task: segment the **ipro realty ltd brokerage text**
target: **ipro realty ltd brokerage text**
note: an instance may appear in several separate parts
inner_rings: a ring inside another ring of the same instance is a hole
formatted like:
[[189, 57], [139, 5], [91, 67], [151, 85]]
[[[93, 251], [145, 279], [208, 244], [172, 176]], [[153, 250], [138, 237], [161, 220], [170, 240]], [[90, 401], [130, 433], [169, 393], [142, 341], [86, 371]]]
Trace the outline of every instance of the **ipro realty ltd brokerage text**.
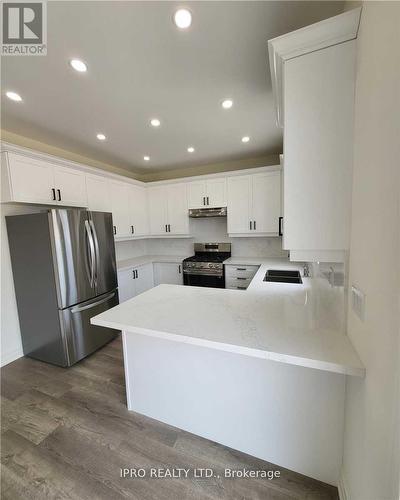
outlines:
[[148, 478], [160, 479], [179, 478], [183, 479], [190, 478], [206, 479], [209, 478], [262, 478], [269, 480], [279, 478], [281, 474], [279, 470], [258, 470], [242, 468], [240, 469], [234, 469], [226, 468], [221, 471], [210, 468], [120, 468], [120, 477], [133, 479]]

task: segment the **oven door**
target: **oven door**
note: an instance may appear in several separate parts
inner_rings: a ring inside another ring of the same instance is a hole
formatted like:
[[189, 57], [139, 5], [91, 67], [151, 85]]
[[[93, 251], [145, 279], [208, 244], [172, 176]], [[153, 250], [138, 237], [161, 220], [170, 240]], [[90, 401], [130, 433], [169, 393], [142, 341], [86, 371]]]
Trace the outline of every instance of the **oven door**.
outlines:
[[189, 273], [184, 271], [184, 285], [205, 287], [220, 288], [225, 288], [225, 279], [224, 275], [210, 275]]

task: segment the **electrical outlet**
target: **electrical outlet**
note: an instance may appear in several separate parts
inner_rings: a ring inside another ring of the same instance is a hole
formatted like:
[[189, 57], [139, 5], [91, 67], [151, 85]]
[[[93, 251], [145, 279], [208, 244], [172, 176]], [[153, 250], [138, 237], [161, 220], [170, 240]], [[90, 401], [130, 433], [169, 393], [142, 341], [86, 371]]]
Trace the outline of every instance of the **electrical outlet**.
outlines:
[[352, 308], [354, 312], [359, 318], [362, 321], [364, 321], [365, 311], [365, 295], [361, 290], [354, 286], [352, 286], [351, 289], [352, 304]]

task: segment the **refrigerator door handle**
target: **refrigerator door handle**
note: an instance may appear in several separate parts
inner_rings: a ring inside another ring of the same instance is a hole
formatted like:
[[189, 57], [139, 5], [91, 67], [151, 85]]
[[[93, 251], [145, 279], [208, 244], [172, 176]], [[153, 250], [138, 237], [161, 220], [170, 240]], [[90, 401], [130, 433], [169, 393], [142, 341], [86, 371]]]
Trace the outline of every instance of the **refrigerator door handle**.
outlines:
[[95, 248], [92, 234], [90, 228], [88, 220], [85, 220], [84, 225], [85, 223], [85, 228], [89, 244], [90, 254], [90, 271], [91, 275], [90, 280], [90, 285], [93, 289], [95, 278]]
[[96, 231], [95, 226], [92, 219], [91, 220], [90, 218], [89, 223], [93, 237], [94, 242], [95, 256], [95, 263], [94, 270], [95, 268], [94, 279], [95, 284], [97, 287], [97, 283], [100, 269], [100, 259], [99, 246], [98, 239]]
[[76, 306], [72, 308], [71, 309], [71, 313], [75, 313], [83, 311], [97, 306], [109, 300], [114, 297], [116, 292], [114, 291], [106, 296], [99, 300], [83, 306]]

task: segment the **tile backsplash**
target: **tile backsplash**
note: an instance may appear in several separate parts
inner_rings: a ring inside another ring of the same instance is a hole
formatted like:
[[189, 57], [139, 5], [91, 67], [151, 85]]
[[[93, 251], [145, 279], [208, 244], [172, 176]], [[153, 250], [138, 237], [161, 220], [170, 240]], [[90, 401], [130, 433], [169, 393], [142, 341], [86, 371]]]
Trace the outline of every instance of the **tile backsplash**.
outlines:
[[257, 237], [231, 238], [227, 235], [226, 218], [215, 218], [211, 219], [190, 219], [190, 232], [193, 238], [171, 238], [136, 240], [116, 243], [116, 252], [117, 260], [121, 260], [146, 254], [155, 255], [193, 255], [193, 244], [196, 242], [232, 242], [232, 256], [245, 256], [252, 257], [265, 256], [277, 258], [287, 258], [288, 254], [287, 251], [283, 251], [281, 238], [277, 237]]

